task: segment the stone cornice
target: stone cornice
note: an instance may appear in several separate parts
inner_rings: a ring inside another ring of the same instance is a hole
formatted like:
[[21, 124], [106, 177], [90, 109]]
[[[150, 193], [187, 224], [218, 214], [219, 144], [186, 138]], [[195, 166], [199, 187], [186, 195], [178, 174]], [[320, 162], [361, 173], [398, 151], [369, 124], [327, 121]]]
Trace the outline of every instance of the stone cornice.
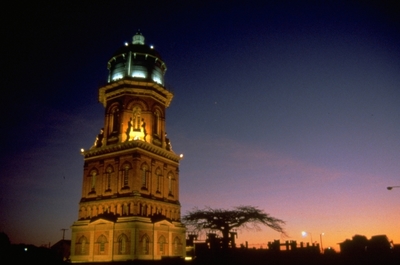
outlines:
[[161, 85], [154, 82], [148, 81], [140, 81], [128, 78], [126, 78], [113, 82], [99, 88], [99, 100], [106, 108], [107, 101], [112, 98], [122, 94], [132, 95], [149, 96], [154, 98], [167, 107], [169, 106], [171, 102], [173, 97], [173, 93], [168, 90]]
[[114, 202], [137, 201], [152, 201], [152, 203], [169, 206], [173, 205], [174, 206], [181, 206], [180, 202], [176, 200], [172, 200], [165, 197], [156, 197], [153, 195], [139, 194], [137, 195], [132, 192], [132, 193], [121, 194], [119, 193], [114, 194], [110, 195], [100, 195], [96, 197], [89, 197], [81, 198], [80, 203], [80, 205], [94, 205], [103, 204], [106, 202]]
[[132, 151], [132, 149], [141, 149], [151, 153], [173, 161], [179, 163], [181, 157], [176, 154], [172, 152], [154, 145], [140, 140], [134, 140], [127, 142], [109, 145], [104, 146], [99, 148], [95, 148], [82, 152], [85, 159], [89, 159], [92, 157], [96, 157], [113, 153], [117, 152]]

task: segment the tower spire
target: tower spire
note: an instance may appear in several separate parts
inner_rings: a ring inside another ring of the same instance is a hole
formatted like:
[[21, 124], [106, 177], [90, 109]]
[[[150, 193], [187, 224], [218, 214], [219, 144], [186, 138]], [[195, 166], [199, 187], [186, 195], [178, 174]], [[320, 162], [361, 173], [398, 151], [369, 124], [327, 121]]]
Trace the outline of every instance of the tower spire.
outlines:
[[141, 32], [140, 33], [140, 28], [133, 37], [133, 39], [132, 44], [136, 45], [138, 44], [140, 45], [144, 45], [145, 43], [145, 39]]

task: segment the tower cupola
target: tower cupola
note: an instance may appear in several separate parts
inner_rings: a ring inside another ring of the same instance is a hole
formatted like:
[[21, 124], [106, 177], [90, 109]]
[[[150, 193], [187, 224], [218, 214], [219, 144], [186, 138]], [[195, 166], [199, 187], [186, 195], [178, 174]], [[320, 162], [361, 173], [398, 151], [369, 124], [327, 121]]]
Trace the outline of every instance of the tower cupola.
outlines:
[[127, 43], [116, 51], [108, 62], [107, 65], [109, 72], [109, 76], [107, 84], [99, 88], [99, 100], [106, 109], [107, 114], [100, 143], [94, 145], [97, 147], [138, 140], [147, 142], [151, 144], [171, 151], [171, 145], [165, 135], [165, 110], [169, 105], [173, 97], [173, 93], [167, 89], [164, 84], [164, 75], [166, 71], [166, 66], [159, 53], [151, 47], [145, 44], [145, 39], [141, 33], [138, 32], [134, 35], [131, 43]]
[[167, 68], [160, 55], [153, 47], [145, 44], [145, 39], [141, 32], [138, 31], [133, 37], [132, 43], [126, 43], [116, 51], [108, 62], [108, 71], [109, 69], [108, 84], [118, 80], [127, 78], [130, 79], [132, 78], [144, 81], [150, 81], [164, 86], [164, 75], [167, 69]]
[[137, 32], [133, 37], [132, 45], [133, 44], [137, 44], [144, 45], [145, 43], [145, 39], [143, 35], [139, 32]]

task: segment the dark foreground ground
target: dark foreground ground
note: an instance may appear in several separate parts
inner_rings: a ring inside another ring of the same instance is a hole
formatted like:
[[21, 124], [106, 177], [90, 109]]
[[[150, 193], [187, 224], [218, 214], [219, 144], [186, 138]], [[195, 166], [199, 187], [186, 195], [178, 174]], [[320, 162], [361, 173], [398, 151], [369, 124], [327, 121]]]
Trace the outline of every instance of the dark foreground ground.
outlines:
[[[236, 251], [213, 253], [213, 252], [203, 253], [191, 261], [186, 261], [181, 258], [167, 258], [160, 261], [137, 261], [92, 263], [90, 264], [107, 265], [199, 265], [290, 265], [356, 265], [360, 264], [365, 265], [400, 265], [400, 252], [374, 253], [367, 253], [355, 255], [344, 255], [336, 253], [325, 254], [313, 253], [280, 252], [274, 253], [263, 251], [244, 251], [236, 250]], [[71, 263], [65, 262], [56, 256], [52, 255], [45, 251], [39, 252], [32, 253], [27, 252], [13, 253], [1, 253], [0, 264], [5, 265], [11, 264], [26, 265], [30, 264], [45, 265], [61, 265], [74, 264], [79, 265], [79, 263]], [[89, 263], [81, 263], [86, 265]]]
[[359, 265], [357, 264], [366, 265], [400, 265], [400, 256], [378, 256], [370, 257], [372, 256], [358, 257], [343, 256], [336, 254], [329, 256], [320, 255], [312, 257], [302, 257], [283, 255], [265, 258], [259, 257], [240, 257], [236, 256], [226, 257], [205, 257], [191, 261], [187, 261], [175, 259], [156, 261], [138, 261], [106, 263], [97, 263], [100, 265], [114, 265], [118, 264], [141, 265], [293, 265]]
[[327, 254], [287, 253], [283, 252], [279, 253], [267, 253], [263, 252], [257, 253], [242, 253], [231, 253], [223, 255], [199, 257], [190, 263], [194, 265], [211, 265], [215, 264], [244, 265], [321, 265], [356, 265], [360, 264], [367, 265], [400, 265], [400, 253], [379, 253], [360, 255], [343, 255], [335, 253]]

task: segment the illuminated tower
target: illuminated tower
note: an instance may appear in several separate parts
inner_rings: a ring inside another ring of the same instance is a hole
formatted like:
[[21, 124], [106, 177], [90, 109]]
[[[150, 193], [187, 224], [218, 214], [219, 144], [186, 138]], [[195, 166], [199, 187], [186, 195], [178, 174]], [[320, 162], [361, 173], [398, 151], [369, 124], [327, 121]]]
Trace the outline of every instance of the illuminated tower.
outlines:
[[173, 152], [165, 131], [165, 112], [173, 97], [172, 93], [164, 87], [165, 64], [156, 50], [145, 44], [145, 40], [141, 33], [136, 33], [132, 42], [118, 49], [108, 62], [109, 75], [107, 84], [99, 88], [99, 100], [105, 108], [105, 123], [90, 150], [82, 151], [84, 158], [84, 167], [82, 191], [82, 197], [79, 204], [79, 219], [72, 225], [71, 262], [86, 262], [160, 259], [164, 256], [177, 256], [181, 257], [185, 255], [185, 229], [180, 220], [179, 183], [179, 165], [180, 157]]

